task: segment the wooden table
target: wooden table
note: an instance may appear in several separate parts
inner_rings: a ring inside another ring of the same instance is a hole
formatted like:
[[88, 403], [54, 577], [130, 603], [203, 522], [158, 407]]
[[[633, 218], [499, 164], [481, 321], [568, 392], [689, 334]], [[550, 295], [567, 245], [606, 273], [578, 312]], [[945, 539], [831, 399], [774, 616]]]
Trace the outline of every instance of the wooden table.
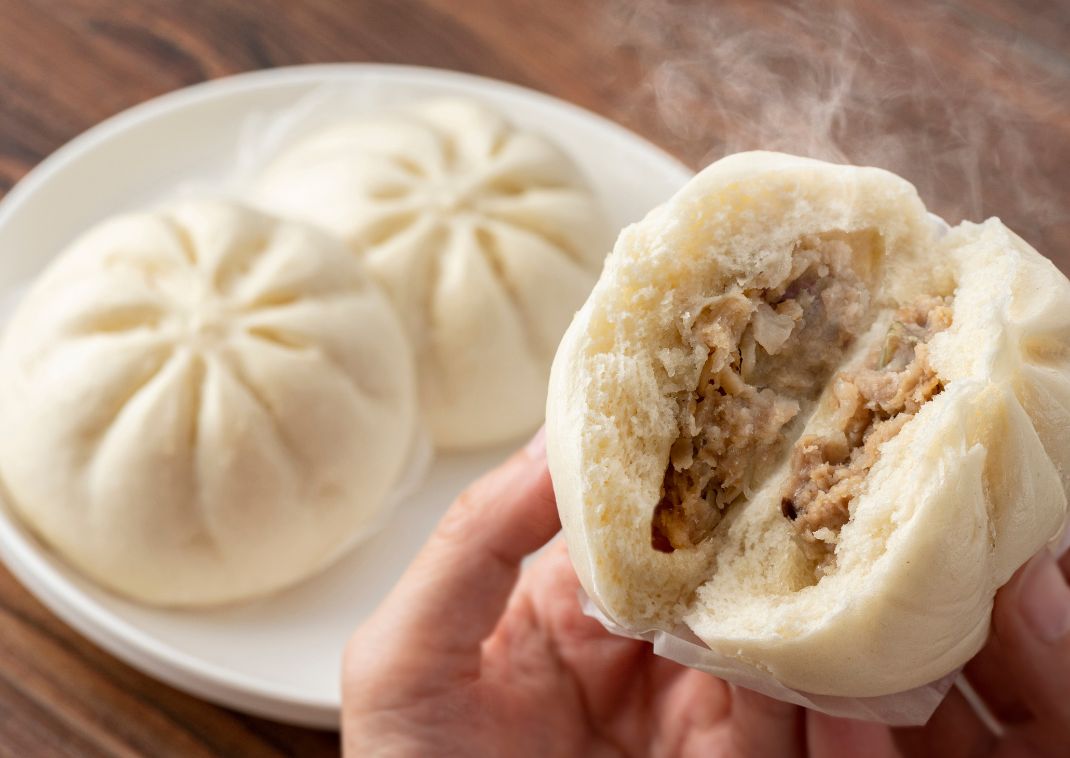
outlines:
[[[600, 112], [657, 142], [696, 168], [729, 151], [765, 147], [886, 166], [914, 180], [931, 209], [952, 221], [998, 215], [1066, 271], [1070, 269], [1070, 7], [1067, 2], [972, 0], [942, 6], [916, 1], [861, 0], [848, 7], [810, 2], [806, 15], [781, 4], [758, 2], [576, 2], [568, 0], [417, 0], [372, 2], [207, 0], [0, 0], [0, 191], [5, 191], [46, 155], [94, 123], [144, 99], [202, 80], [262, 67], [326, 61], [396, 62], [460, 69], [532, 86]], [[74, 634], [0, 569], [0, 754], [315, 755], [336, 753], [336, 735], [285, 726], [215, 707], [145, 677]]]

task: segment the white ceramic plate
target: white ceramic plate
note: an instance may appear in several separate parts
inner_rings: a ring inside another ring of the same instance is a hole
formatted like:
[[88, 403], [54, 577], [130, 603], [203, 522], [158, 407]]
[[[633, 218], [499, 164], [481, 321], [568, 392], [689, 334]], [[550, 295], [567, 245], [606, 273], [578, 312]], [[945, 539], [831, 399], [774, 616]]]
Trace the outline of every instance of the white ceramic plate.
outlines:
[[[516, 123], [548, 135], [568, 151], [589, 175], [617, 227], [636, 221], [685, 182], [692, 173], [668, 154], [610, 121], [546, 95], [501, 82], [447, 71], [397, 66], [342, 64], [279, 69], [242, 75], [198, 85], [160, 97], [103, 122], [58, 150], [15, 187], [0, 205], [0, 292], [14, 293], [80, 232], [110, 213], [141, 206], [183, 184], [209, 185], [222, 167], [231, 164], [249, 116], [279, 112], [322, 85], [339, 85], [373, 97], [388, 91], [392, 100], [447, 94], [471, 95], [498, 107]], [[165, 682], [212, 701], [258, 715], [310, 726], [336, 728], [340, 698], [338, 679], [340, 655], [349, 632], [371, 611], [406, 566], [450, 501], [466, 483], [505, 457], [509, 450], [501, 448], [474, 454], [439, 456], [421, 488], [404, 502], [385, 529], [322, 574], [289, 591], [248, 605], [206, 612], [161, 611], [126, 602], [90, 584], [44, 548], [0, 505], [0, 556], [16, 576], [57, 615], [116, 656]]]

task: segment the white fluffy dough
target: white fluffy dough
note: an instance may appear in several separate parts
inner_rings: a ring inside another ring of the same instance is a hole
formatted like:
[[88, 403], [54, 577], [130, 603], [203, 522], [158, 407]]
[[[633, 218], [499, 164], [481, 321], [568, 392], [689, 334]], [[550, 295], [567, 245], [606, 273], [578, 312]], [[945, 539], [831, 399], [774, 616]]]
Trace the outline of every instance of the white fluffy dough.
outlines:
[[[746, 681], [765, 676], [802, 692], [855, 698], [902, 692], [938, 679], [970, 660], [986, 640], [995, 592], [1021, 564], [1061, 533], [1070, 489], [1070, 281], [996, 218], [939, 233], [909, 182], [879, 169], [835, 165], [773, 153], [742, 153], [714, 163], [645, 220], [624, 230], [593, 293], [570, 326], [553, 365], [547, 412], [548, 457], [569, 550], [584, 588], [612, 621], [637, 632], [686, 626], [709, 647], [714, 660]], [[857, 385], [889, 389], [885, 381], [908, 382], [921, 404], [898, 415], [876, 402], [843, 423], [865, 422], [866, 446], [834, 453], [834, 435]], [[712, 517], [717, 486], [688, 501], [685, 478], [709, 464], [728, 482], [727, 461], [741, 451], [760, 450], [743, 484]], [[683, 430], [710, 402], [723, 409], [742, 398], [753, 404], [740, 425], [685, 431], [710, 448], [696, 455]], [[835, 521], [835, 509], [803, 511], [815, 491], [827, 498], [835, 485], [850, 495], [844, 523]], [[856, 333], [826, 331], [824, 337], [798, 336], [853, 304]], [[815, 355], [834, 357], [803, 389], [786, 381]], [[766, 447], [731, 447], [732, 440], [754, 445], [760, 426], [791, 417]], [[825, 440], [825, 460], [809, 470], [800, 451], [806, 439]], [[832, 257], [792, 284], [800, 259], [822, 249]], [[673, 523], [662, 533], [654, 513], [690, 513], [706, 522]], [[742, 347], [730, 340], [733, 307], [745, 315], [734, 333]], [[743, 327], [750, 312], [766, 314], [752, 333]], [[666, 500], [669, 484], [684, 481], [678, 501]], [[795, 489], [796, 466], [813, 479]], [[773, 389], [795, 400], [773, 406]], [[717, 388], [696, 402], [693, 395], [702, 386]], [[822, 525], [811, 533], [802, 528], [811, 516]], [[751, 393], [739, 377], [766, 389]], [[920, 302], [916, 325], [907, 305]], [[727, 447], [705, 459], [715, 442]]]
[[402, 328], [386, 297], [341, 243], [313, 228], [223, 203], [194, 203], [106, 220], [71, 245], [36, 282], [8, 325], [0, 351], [0, 475], [14, 509], [45, 542], [93, 579], [121, 594], [156, 605], [200, 605], [235, 601], [279, 589], [320, 570], [378, 517], [403, 465], [414, 433], [416, 410], [415, 372]]
[[416, 350], [421, 400], [437, 445], [447, 448], [468, 448], [504, 441], [533, 430], [542, 420], [550, 364], [564, 329], [591, 289], [611, 242], [605, 218], [578, 168], [558, 147], [540, 136], [514, 128], [503, 117], [477, 102], [441, 98], [380, 115], [343, 122], [297, 144], [266, 170], [257, 189], [258, 202], [273, 211], [311, 221], [343, 237], [385, 287], [397, 307]]

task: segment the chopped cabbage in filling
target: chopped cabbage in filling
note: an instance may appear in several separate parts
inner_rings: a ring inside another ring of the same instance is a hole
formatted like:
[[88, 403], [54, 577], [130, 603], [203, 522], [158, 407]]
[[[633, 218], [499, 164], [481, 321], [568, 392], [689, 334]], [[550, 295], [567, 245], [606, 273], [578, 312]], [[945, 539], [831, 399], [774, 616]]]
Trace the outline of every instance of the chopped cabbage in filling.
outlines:
[[851, 265], [853, 250], [841, 234], [804, 236], [797, 245], [790, 274], [777, 288], [741, 289], [710, 301], [696, 319], [691, 331], [709, 350], [696, 389], [679, 397], [679, 437], [672, 446], [660, 497], [652, 523], [652, 545], [666, 552], [698, 545], [716, 528], [728, 506], [748, 496], [784, 452], [784, 429], [801, 411], [801, 403], [814, 400], [868, 319], [869, 293]]
[[663, 552], [692, 548], [707, 539], [720, 523], [728, 507], [749, 497], [787, 454], [791, 427], [804, 407], [815, 401], [831, 380], [836, 407], [832, 432], [800, 437], [790, 452], [789, 473], [781, 495], [781, 512], [794, 523], [803, 552], [821, 568], [831, 564], [840, 528], [850, 519], [850, 508], [884, 443], [893, 438], [920, 407], [944, 388], [928, 360], [928, 340], [951, 324], [951, 298], [928, 296], [898, 309], [883, 341], [870, 352], [862, 366], [835, 373], [850, 346], [872, 324], [868, 288], [852, 267], [852, 251], [844, 234], [831, 233], [804, 237], [798, 242], [789, 276], [775, 289], [739, 289], [709, 301], [695, 321], [691, 332], [709, 351], [695, 390], [678, 396], [679, 437], [673, 443], [651, 526], [652, 547]]

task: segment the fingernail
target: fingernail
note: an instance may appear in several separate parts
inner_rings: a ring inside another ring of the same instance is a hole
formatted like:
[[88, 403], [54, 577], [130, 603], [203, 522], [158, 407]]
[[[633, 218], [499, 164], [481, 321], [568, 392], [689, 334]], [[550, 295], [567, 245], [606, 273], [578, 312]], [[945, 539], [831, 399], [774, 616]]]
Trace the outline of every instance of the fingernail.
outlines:
[[546, 453], [545, 430], [545, 426], [542, 426], [535, 434], [525, 447], [525, 451], [530, 458], [534, 460], [545, 458]]
[[1035, 634], [1046, 642], [1053, 642], [1070, 631], [1070, 589], [1053, 556], [1045, 549], [1042, 553], [1032, 559], [1026, 569], [1019, 597], [1019, 608], [1027, 623]]

